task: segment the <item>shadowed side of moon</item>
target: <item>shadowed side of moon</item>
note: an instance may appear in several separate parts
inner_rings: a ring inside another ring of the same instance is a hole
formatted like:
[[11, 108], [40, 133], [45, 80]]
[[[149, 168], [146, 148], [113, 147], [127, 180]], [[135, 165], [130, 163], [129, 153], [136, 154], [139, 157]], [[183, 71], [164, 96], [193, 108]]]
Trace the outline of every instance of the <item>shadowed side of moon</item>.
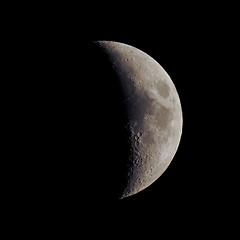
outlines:
[[83, 145], [90, 151], [85, 163], [88, 167], [88, 171], [89, 177], [84, 188], [84, 190], [88, 195], [107, 200], [116, 199], [121, 197], [128, 180], [127, 178], [129, 158], [131, 147], [129, 140], [129, 130], [125, 127], [129, 121], [125, 107], [122, 103], [123, 89], [121, 88], [118, 74], [115, 70], [111, 61], [106, 52], [101, 49], [96, 43], [89, 43], [87, 60], [85, 63], [86, 69], [84, 70], [86, 78], [84, 85], [89, 85], [89, 89], [86, 89], [89, 93], [84, 110], [85, 115], [87, 119], [87, 128], [89, 132], [84, 134], [89, 141]]
[[[56, 64], [51, 66], [50, 74], [46, 72], [39, 82], [43, 87], [39, 98], [38, 123], [35, 127], [38, 131], [40, 149], [35, 173], [39, 172], [38, 182], [46, 199], [53, 197], [54, 202], [59, 201], [72, 202], [76, 203], [81, 200], [95, 199], [102, 200], [115, 199], [130, 196], [146, 188], [162, 174], [170, 163], [176, 151], [180, 139], [182, 122], [180, 102], [175, 88], [172, 82], [161, 66], [146, 54], [128, 45], [111, 42], [94, 42], [80, 47], [79, 55], [72, 57], [73, 53], [61, 53], [55, 57]], [[39, 188], [33, 186], [40, 192]]]
[[124, 107], [121, 102], [122, 91], [119, 85], [118, 77], [108, 56], [95, 44], [87, 42], [85, 46], [80, 46], [78, 53], [74, 55], [75, 49], [62, 51], [57, 50], [53, 57], [48, 59], [50, 68], [42, 67], [42, 75], [35, 81], [37, 86], [36, 101], [33, 106], [36, 116], [31, 116], [31, 124], [38, 142], [33, 142], [34, 148], [34, 169], [30, 170], [34, 179], [32, 188], [36, 194], [36, 198], [43, 204], [58, 206], [57, 204], [77, 207], [79, 202], [90, 201], [107, 201], [121, 197], [124, 188], [127, 184], [127, 168], [130, 145], [128, 138], [129, 134], [126, 128], [127, 119]]

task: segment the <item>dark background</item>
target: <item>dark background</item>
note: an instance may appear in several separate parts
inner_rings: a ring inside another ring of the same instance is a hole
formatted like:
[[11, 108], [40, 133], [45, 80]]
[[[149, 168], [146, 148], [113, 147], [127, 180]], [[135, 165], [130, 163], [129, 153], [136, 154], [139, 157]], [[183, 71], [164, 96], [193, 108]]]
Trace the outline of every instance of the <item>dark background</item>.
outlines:
[[[16, 63], [15, 71], [10, 71], [16, 78], [11, 88], [15, 95], [12, 111], [14, 116], [10, 121], [15, 136], [14, 141], [17, 146], [14, 152], [19, 157], [13, 165], [18, 181], [14, 181], [14, 196], [12, 205], [19, 211], [18, 218], [36, 219], [50, 229], [62, 225], [74, 230], [78, 229], [91, 235], [95, 231], [102, 236], [108, 235], [113, 229], [116, 235], [125, 235], [127, 230], [133, 236], [142, 232], [149, 234], [175, 234], [183, 236], [205, 236], [209, 230], [214, 234], [219, 230], [223, 231], [227, 224], [229, 214], [235, 213], [231, 206], [234, 196], [230, 179], [231, 165], [231, 152], [225, 150], [228, 131], [226, 124], [231, 112], [225, 98], [229, 74], [224, 71], [228, 60], [225, 56], [229, 49], [231, 33], [231, 20], [226, 22], [224, 17], [224, 6], [212, 7], [207, 4], [192, 6], [185, 5], [177, 6], [149, 6], [138, 11], [136, 7], [121, 9], [120, 4], [110, 11], [101, 9], [96, 13], [88, 10], [86, 15], [83, 7], [80, 11], [59, 11], [55, 8], [46, 8], [43, 15], [33, 11], [28, 15], [21, 16], [22, 21], [15, 21], [10, 31], [14, 36], [10, 38], [11, 50], [10, 59]], [[172, 162], [164, 174], [153, 184], [138, 194], [122, 200], [114, 200], [106, 198], [107, 192], [102, 192], [96, 177], [100, 174], [89, 162], [91, 155], [97, 156], [97, 151], [105, 144], [102, 140], [103, 130], [99, 133], [102, 111], [93, 94], [102, 94], [94, 84], [83, 80], [95, 70], [88, 66], [89, 58], [87, 44], [93, 40], [108, 40], [122, 42], [136, 47], [150, 55], [167, 71], [176, 87], [181, 101], [183, 113], [183, 129], [181, 141], [177, 152]], [[77, 160], [66, 165], [61, 159], [67, 158]], [[79, 158], [81, 163], [76, 163]]]

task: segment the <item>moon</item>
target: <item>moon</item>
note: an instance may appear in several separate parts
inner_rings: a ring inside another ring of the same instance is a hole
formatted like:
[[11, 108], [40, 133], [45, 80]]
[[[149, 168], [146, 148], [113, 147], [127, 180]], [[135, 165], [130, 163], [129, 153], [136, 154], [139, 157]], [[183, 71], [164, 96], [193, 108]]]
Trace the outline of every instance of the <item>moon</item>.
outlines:
[[[182, 110], [180, 100], [175, 86], [170, 77], [160, 64], [150, 56], [144, 52], [132, 46], [123, 43], [111, 41], [93, 41], [97, 50], [106, 56], [116, 77], [110, 81], [116, 81], [120, 92], [119, 99], [123, 121], [121, 121], [121, 129], [126, 132], [123, 146], [128, 148], [127, 153], [120, 160], [124, 166], [125, 172], [120, 176], [124, 176], [123, 180], [118, 179], [121, 183], [121, 190], [118, 198], [122, 199], [135, 194], [145, 189], [158, 179], [162, 175], [169, 165], [175, 155], [181, 139], [183, 119], [182, 118]], [[115, 155], [121, 154], [121, 145], [118, 151], [112, 154]], [[115, 138], [118, 138], [117, 132]]]

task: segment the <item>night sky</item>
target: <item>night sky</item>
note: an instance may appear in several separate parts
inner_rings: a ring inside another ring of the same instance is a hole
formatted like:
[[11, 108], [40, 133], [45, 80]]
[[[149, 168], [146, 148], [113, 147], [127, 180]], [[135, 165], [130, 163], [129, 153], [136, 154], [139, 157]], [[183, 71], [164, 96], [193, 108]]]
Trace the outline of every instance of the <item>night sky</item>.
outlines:
[[[138, 12], [132, 13], [132, 9], [115, 16], [115, 12], [83, 15], [74, 13], [69, 17], [54, 18], [48, 21], [37, 21], [27, 27], [23, 24], [17, 34], [18, 42], [19, 56], [25, 56], [24, 61], [18, 57], [24, 65], [18, 71], [24, 81], [16, 83], [16, 91], [21, 85], [21, 101], [16, 101], [16, 108], [20, 109], [18, 113], [20, 137], [23, 132], [26, 140], [21, 139], [25, 147], [18, 150], [25, 155], [24, 161], [18, 164], [24, 171], [23, 184], [18, 183], [20, 191], [18, 197], [31, 211], [31, 215], [50, 223], [71, 225], [75, 229], [79, 228], [86, 233], [85, 227], [89, 227], [103, 236], [113, 230], [116, 236], [130, 230], [132, 236], [145, 230], [161, 238], [161, 232], [189, 235], [192, 228], [194, 233], [193, 237], [207, 234], [208, 229], [214, 230], [212, 223], [226, 221], [221, 214], [229, 211], [223, 200], [226, 195], [231, 197], [232, 192], [223, 178], [223, 171], [229, 172], [230, 168], [227, 162], [229, 155], [224, 151], [223, 136], [226, 132], [223, 121], [230, 114], [222, 96], [225, 86], [222, 80], [224, 62], [220, 61], [225, 51], [216, 43], [222, 40], [225, 32], [221, 14], [215, 14], [214, 8], [192, 7], [192, 11], [188, 11], [189, 7], [183, 5], [181, 10], [161, 7], [158, 12], [146, 10], [150, 17]], [[120, 42], [134, 46], [151, 56], [164, 68], [171, 78], [178, 92], [182, 106], [183, 118], [183, 128], [181, 140], [177, 151], [170, 165], [160, 178], [146, 189], [133, 196], [120, 200], [109, 199], [102, 193], [98, 181], [93, 178], [102, 176], [91, 163], [91, 159], [98, 159], [97, 167], [101, 166], [102, 157], [98, 153], [104, 144], [101, 136], [105, 133], [101, 126], [101, 105], [94, 100], [94, 94], [100, 94], [92, 82], [84, 81], [86, 75], [93, 74], [94, 70], [89, 65], [89, 58], [86, 45], [93, 40], [106, 40]], [[72, 159], [66, 163], [66, 159]]]

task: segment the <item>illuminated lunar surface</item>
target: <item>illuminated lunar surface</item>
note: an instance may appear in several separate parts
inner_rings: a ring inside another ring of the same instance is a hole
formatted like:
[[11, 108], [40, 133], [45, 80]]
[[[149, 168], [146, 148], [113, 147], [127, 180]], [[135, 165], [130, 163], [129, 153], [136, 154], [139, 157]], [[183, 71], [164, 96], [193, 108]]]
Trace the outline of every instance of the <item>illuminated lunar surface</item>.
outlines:
[[170, 77], [157, 61], [142, 51], [132, 46], [121, 43], [109, 41], [98, 41], [94, 42], [99, 50], [103, 52], [108, 58], [117, 77], [118, 85], [121, 90], [121, 95], [120, 100], [122, 108], [124, 109], [125, 121], [123, 126], [127, 133], [128, 159], [124, 160], [127, 169], [125, 174], [121, 192], [118, 198], [124, 198], [133, 195], [146, 188], [159, 178], [167, 168], [171, 162], [177, 150], [180, 141], [182, 130], [182, 113], [180, 101], [177, 91]]

